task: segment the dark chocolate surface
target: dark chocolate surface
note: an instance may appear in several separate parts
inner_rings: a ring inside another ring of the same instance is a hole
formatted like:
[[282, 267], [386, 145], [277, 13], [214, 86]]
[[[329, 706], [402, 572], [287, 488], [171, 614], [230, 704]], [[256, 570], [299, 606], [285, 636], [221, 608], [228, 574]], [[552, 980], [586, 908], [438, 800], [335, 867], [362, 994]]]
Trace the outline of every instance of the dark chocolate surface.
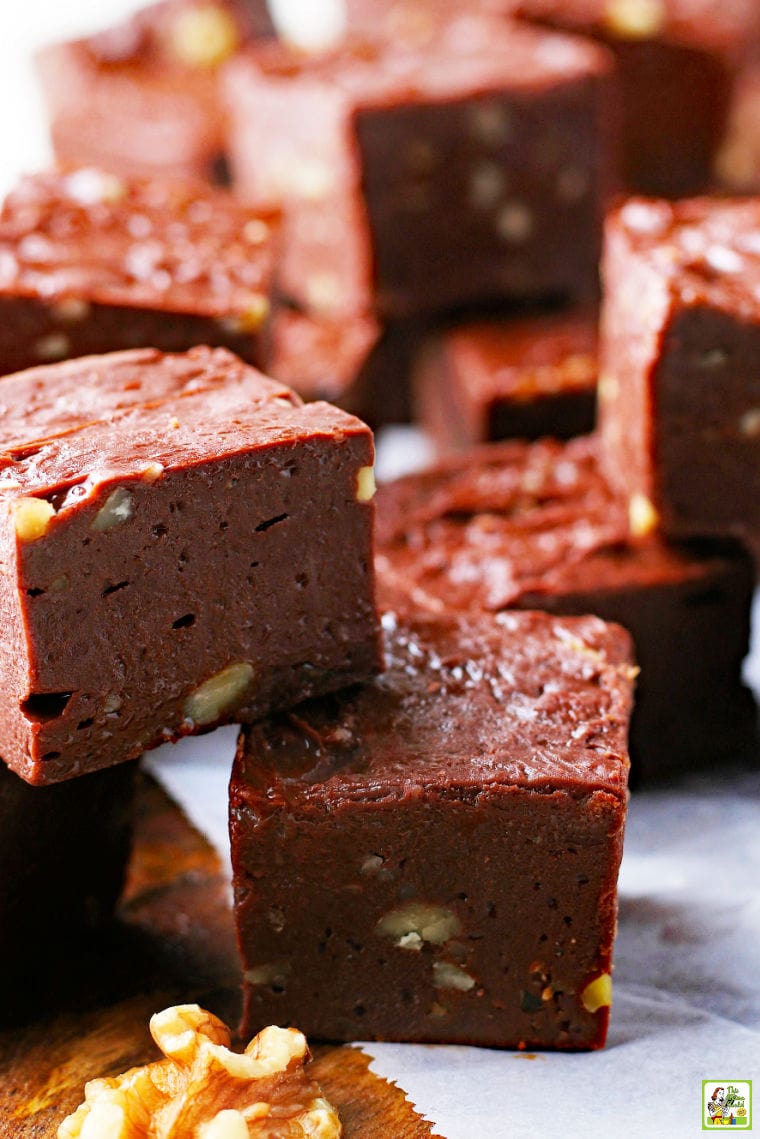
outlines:
[[98, 773], [56, 788], [31, 788], [0, 762], [0, 1020], [2, 1024], [33, 1015], [41, 1001], [67, 985], [58, 972], [76, 955], [94, 952], [98, 936], [108, 926], [123, 885], [131, 840], [136, 764], [123, 765], [111, 771]]
[[[244, 720], [274, 706], [366, 676], [376, 663], [370, 548], [371, 508], [358, 500], [358, 471], [372, 463], [371, 433], [362, 423], [324, 403], [302, 405], [297, 396], [221, 350], [198, 349], [178, 358], [148, 350], [64, 364], [58, 387], [74, 387], [77, 367], [86, 384], [97, 370], [119, 373], [101, 386], [83, 421], [76, 424], [77, 408], [64, 410], [60, 424], [49, 415], [41, 437], [35, 434], [34, 411], [25, 419], [11, 410], [6, 435], [0, 426], [3, 561], [9, 568], [1, 603], [8, 633], [0, 661], [9, 702], [0, 724], [0, 750], [7, 763], [30, 781], [50, 782], [137, 756], [144, 748], [237, 716]], [[196, 688], [234, 665], [236, 670], [213, 707], [196, 709]], [[30, 505], [46, 512], [39, 532], [25, 533], [19, 522]], [[33, 371], [7, 381], [19, 391], [39, 392], [40, 376]], [[341, 550], [341, 581], [333, 571], [333, 550]]]
[[382, 587], [405, 590], [417, 603], [436, 611], [541, 607], [555, 613], [592, 613], [623, 624], [632, 633], [642, 671], [632, 736], [635, 778], [647, 780], [666, 778], [679, 769], [709, 764], [755, 745], [755, 706], [741, 683], [741, 662], [748, 649], [753, 566], [738, 547], [692, 550], [667, 544], [654, 534], [638, 540], [631, 539], [626, 504], [613, 496], [600, 473], [596, 441], [588, 437], [563, 444], [550, 441], [493, 445], [381, 488], [378, 498], [378, 569]]
[[[609, 1009], [589, 1012], [580, 995], [589, 981], [609, 971], [615, 912], [615, 883], [621, 851], [627, 768], [626, 733], [631, 701], [630, 643], [623, 631], [592, 618], [568, 621], [532, 613], [450, 619], [387, 613], [385, 619], [387, 670], [376, 681], [255, 726], [241, 744], [231, 783], [231, 828], [239, 938], [246, 970], [246, 1031], [273, 1018], [281, 1024], [298, 1019], [312, 1035], [337, 1039], [362, 1037], [478, 1043], [510, 1047], [595, 1047], [603, 1043]], [[523, 909], [533, 914], [529, 923], [512, 920]]]

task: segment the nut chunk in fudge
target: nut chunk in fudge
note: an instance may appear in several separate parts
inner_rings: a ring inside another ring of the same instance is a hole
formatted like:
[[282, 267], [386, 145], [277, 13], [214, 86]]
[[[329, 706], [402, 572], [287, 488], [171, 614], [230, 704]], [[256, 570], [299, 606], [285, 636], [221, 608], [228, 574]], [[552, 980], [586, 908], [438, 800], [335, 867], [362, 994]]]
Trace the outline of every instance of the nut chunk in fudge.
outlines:
[[53, 782], [135, 757], [148, 747], [234, 719], [244, 721], [372, 674], [379, 661], [371, 558], [373, 442], [365, 424], [325, 403], [302, 404], [299, 397], [222, 350], [201, 348], [173, 357], [148, 349], [78, 360], [21, 373], [4, 381], [0, 434], [0, 607], [5, 635], [0, 651], [0, 681], [5, 695], [0, 723], [0, 756], [30, 783]]
[[626, 738], [632, 695], [630, 641], [625, 631], [595, 618], [560, 619], [537, 613], [482, 615], [462, 620], [387, 612], [384, 618], [388, 670], [374, 681], [255, 725], [242, 735], [231, 781], [231, 830], [236, 918], [245, 971], [245, 1030], [269, 1023], [298, 1023], [315, 1038], [453, 1042], [506, 1047], [596, 1048], [604, 1044], [609, 1014], [617, 874], [622, 851], [628, 765]]
[[600, 349], [600, 419], [604, 470], [614, 487], [628, 498], [633, 521], [647, 519], [675, 538], [735, 534], [760, 553], [760, 245], [760, 199], [729, 201], [695, 199], [673, 204], [632, 199], [609, 220], [604, 266], [605, 290]]
[[348, 43], [331, 53], [306, 57], [280, 47], [239, 56], [228, 65], [225, 78], [231, 125], [231, 162], [240, 190], [257, 201], [285, 202], [287, 219], [282, 274], [283, 291], [306, 308], [335, 313], [373, 310], [384, 316], [408, 316], [476, 302], [553, 295], [585, 295], [596, 292], [602, 211], [609, 189], [608, 129], [610, 66], [604, 51], [582, 41], [492, 21], [453, 24], [418, 51], [403, 45]]
[[563, 444], [551, 441], [486, 446], [380, 488], [377, 505], [379, 581], [383, 587], [401, 588], [419, 604], [434, 610], [541, 609], [570, 616], [591, 613], [623, 625], [632, 634], [641, 671], [632, 726], [631, 747], [634, 777], [642, 781], [659, 780], [698, 766], [713, 767], [718, 759], [735, 761], [737, 753], [757, 748], [755, 703], [741, 681], [742, 661], [748, 651], [753, 577], [750, 558], [734, 543], [690, 549], [669, 544], [656, 534], [631, 536], [625, 504], [613, 495], [600, 472], [596, 439], [586, 437]]
[[64, 173], [47, 173], [23, 178], [7, 197], [0, 211], [0, 375], [60, 359], [137, 347], [182, 351], [200, 344], [226, 347], [257, 366], [262, 366], [268, 330], [279, 218], [271, 212], [258, 212], [240, 205], [231, 195], [182, 182], [135, 179], [127, 181], [93, 167]]

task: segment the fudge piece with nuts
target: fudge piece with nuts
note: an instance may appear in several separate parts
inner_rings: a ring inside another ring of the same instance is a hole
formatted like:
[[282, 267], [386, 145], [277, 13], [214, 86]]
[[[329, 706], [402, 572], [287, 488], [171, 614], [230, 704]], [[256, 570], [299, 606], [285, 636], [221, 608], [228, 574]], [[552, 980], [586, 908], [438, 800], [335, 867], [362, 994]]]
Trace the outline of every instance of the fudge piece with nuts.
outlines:
[[567, 32], [582, 32], [613, 50], [616, 59], [622, 94], [623, 171], [625, 184], [631, 191], [675, 197], [702, 192], [713, 183], [713, 164], [725, 132], [736, 75], [747, 52], [760, 36], [760, 11], [755, 0], [517, 0], [518, 13], [539, 24]]
[[382, 316], [404, 316], [499, 298], [595, 293], [602, 212], [609, 188], [610, 65], [605, 53], [593, 45], [496, 20], [474, 19], [447, 25], [421, 49], [402, 44], [349, 42], [329, 53], [305, 56], [283, 47], [262, 48], [229, 62], [224, 85], [231, 121], [230, 156], [237, 185], [256, 202], [284, 202], [286, 216], [282, 284], [285, 292], [307, 309], [340, 314], [373, 309]]
[[136, 179], [127, 181], [91, 167], [67, 173], [48, 173], [27, 177], [8, 195], [0, 211], [0, 375], [54, 360], [143, 346], [178, 352], [200, 344], [225, 346], [258, 367], [263, 364], [272, 295], [279, 216], [243, 207], [227, 194], [187, 183]]
[[604, 264], [605, 290], [600, 347], [600, 419], [603, 467], [614, 488], [627, 498], [638, 515], [647, 515], [669, 535], [677, 538], [736, 535], [760, 555], [760, 315], [757, 292], [760, 281], [760, 200], [697, 199], [674, 203], [631, 199], [610, 217]]
[[641, 672], [631, 740], [634, 779], [654, 782], [697, 767], [711, 767], [757, 748], [755, 703], [741, 681], [741, 663], [748, 650], [753, 576], [751, 561], [739, 546], [711, 544], [693, 550], [668, 544], [655, 533], [646, 533], [647, 518], [628, 518], [625, 503], [612, 494], [600, 473], [596, 439], [582, 438], [565, 444], [549, 441], [486, 446], [382, 487], [378, 496], [378, 568], [380, 581], [403, 589], [420, 605], [437, 611], [541, 608], [559, 614], [593, 613], [627, 627], [633, 637]]
[[44, 1008], [60, 1006], [62, 994], [71, 985], [73, 992], [82, 978], [78, 965], [91, 966], [98, 936], [108, 927], [123, 884], [131, 840], [136, 763], [92, 774], [59, 786], [33, 789], [0, 762], [0, 1025], [31, 1019]]
[[252, 1039], [242, 1054], [231, 1050], [231, 1032], [219, 1018], [195, 1005], [179, 1005], [155, 1014], [150, 1021], [150, 1032], [164, 1058], [116, 1077], [91, 1080], [85, 1087], [85, 1102], [58, 1127], [57, 1139], [124, 1139], [141, 1134], [156, 1139], [190, 1136], [211, 1139], [340, 1139], [342, 1128], [338, 1114], [306, 1069], [310, 1055], [304, 1035], [297, 1030], [267, 1026]]
[[626, 738], [632, 695], [630, 640], [623, 630], [595, 618], [561, 619], [534, 612], [462, 617], [413, 615], [403, 611], [385, 614], [387, 669], [377, 680], [250, 727], [241, 739], [232, 775], [230, 816], [236, 917], [244, 965], [245, 1027], [250, 1032], [272, 1020], [298, 1024], [319, 1038], [433, 1041], [508, 1047], [596, 1048], [604, 1043], [609, 1013], [611, 956], [616, 914], [616, 880], [622, 849], [628, 766]]
[[304, 404], [291, 390], [266, 378], [224, 350], [201, 348], [174, 357], [146, 349], [78, 360], [22, 373], [4, 380], [0, 424], [0, 559], [5, 567], [0, 593], [5, 635], [0, 650], [0, 681], [5, 695], [0, 723], [0, 756], [29, 782], [49, 783], [134, 758], [148, 747], [234, 719], [246, 720], [370, 675], [379, 663], [371, 554], [373, 437], [365, 424], [325, 403]]
[[65, 165], [96, 164], [123, 176], [166, 175], [227, 182], [223, 121], [218, 93], [218, 66], [248, 39], [274, 34], [264, 0], [164, 0], [146, 7], [122, 23], [90, 37], [48, 46], [38, 54], [36, 63], [48, 111], [53, 148], [58, 161]]
[[546, 435], [566, 439], [593, 430], [595, 415], [597, 368], [597, 339], [596, 316], [591, 313], [557, 313], [472, 321], [438, 331], [422, 349], [414, 367], [413, 386], [418, 418], [440, 453], [463, 449], [478, 443], [515, 437], [536, 438]]

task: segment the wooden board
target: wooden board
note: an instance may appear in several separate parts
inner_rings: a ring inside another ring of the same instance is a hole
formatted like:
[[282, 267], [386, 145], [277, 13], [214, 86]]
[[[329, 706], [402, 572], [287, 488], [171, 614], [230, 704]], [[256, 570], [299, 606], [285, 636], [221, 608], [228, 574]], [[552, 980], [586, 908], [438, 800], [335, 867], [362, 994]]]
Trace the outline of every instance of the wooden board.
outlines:
[[[118, 929], [92, 960], [60, 963], [62, 993], [56, 1013], [32, 1025], [0, 1034], [0, 1139], [54, 1139], [59, 1122], [81, 1102], [84, 1082], [96, 1076], [114, 1075], [158, 1057], [147, 1028], [150, 1014], [172, 1003], [196, 1001], [234, 1025], [238, 1021], [240, 976], [229, 900], [229, 888], [216, 855], [157, 786], [146, 778], [140, 792], [136, 847]], [[433, 1129], [415, 1111], [402, 1091], [369, 1071], [370, 1057], [352, 1047], [316, 1046], [313, 1071], [342, 1117], [346, 1139], [431, 1139]]]

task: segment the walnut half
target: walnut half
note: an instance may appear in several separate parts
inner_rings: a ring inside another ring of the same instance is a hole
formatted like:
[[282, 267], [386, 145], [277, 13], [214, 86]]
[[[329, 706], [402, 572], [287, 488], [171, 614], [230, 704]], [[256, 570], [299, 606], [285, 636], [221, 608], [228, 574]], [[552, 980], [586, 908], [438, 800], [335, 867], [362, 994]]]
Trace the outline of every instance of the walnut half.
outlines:
[[306, 1075], [304, 1067], [310, 1056], [304, 1035], [295, 1029], [265, 1028], [250, 1043], [243, 1054], [230, 1051], [230, 1032], [221, 1020], [196, 1005], [180, 1005], [155, 1014], [150, 1021], [150, 1032], [165, 1058], [117, 1077], [94, 1080], [85, 1085], [85, 1102], [59, 1125], [57, 1139], [303, 1139], [339, 1139], [343, 1131], [336, 1110], [322, 1097], [320, 1087]]

